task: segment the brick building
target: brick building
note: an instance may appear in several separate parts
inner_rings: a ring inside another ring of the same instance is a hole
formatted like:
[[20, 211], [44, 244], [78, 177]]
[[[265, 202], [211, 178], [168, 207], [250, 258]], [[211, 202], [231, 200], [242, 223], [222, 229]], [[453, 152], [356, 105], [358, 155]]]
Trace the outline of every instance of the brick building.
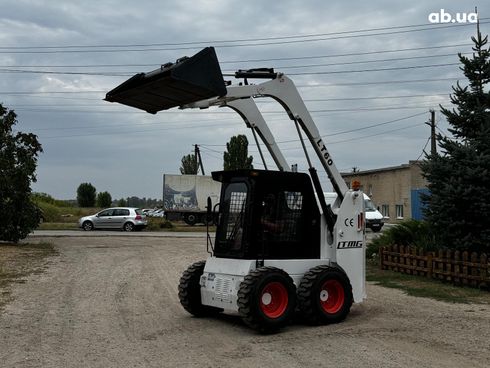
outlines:
[[354, 173], [341, 173], [348, 184], [353, 180], [360, 180], [363, 192], [370, 196], [373, 201], [385, 218], [386, 222], [394, 223], [411, 218], [422, 219], [420, 193], [427, 193], [427, 181], [422, 176], [419, 161], [409, 161], [409, 163], [398, 166], [392, 167], [361, 171]]

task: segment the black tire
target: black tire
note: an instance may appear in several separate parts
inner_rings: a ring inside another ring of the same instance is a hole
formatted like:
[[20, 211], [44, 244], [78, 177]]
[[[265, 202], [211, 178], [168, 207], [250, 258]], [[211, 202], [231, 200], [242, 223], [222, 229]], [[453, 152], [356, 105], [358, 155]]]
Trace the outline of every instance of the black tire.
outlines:
[[256, 330], [262, 333], [269, 333], [274, 332], [288, 324], [293, 316], [296, 308], [296, 289], [292, 279], [286, 272], [278, 268], [272, 267], [260, 267], [250, 272], [244, 279], [240, 285], [237, 302], [239, 313], [247, 325]]
[[191, 265], [183, 274], [180, 280], [178, 290], [179, 290], [178, 294], [180, 302], [184, 309], [191, 314], [197, 317], [201, 317], [215, 315], [223, 311], [222, 309], [203, 305], [201, 301], [200, 284], [200, 279], [203, 273], [205, 265], [205, 261], [200, 261]]
[[123, 226], [123, 231], [130, 232], [134, 231], [135, 229], [135, 228], [134, 224], [130, 222], [126, 222]]
[[346, 274], [341, 270], [337, 268], [325, 265], [321, 265], [310, 269], [303, 277], [298, 288], [298, 302], [300, 311], [306, 322], [314, 325], [338, 323], [344, 320], [350, 311], [353, 300], [352, 287]]
[[83, 230], [86, 231], [92, 231], [94, 228], [94, 226], [92, 222], [90, 221], [85, 221], [82, 225]]
[[198, 219], [197, 220], [197, 216], [194, 214], [186, 214], [184, 218], [184, 222], [189, 225], [192, 226], [196, 224]]

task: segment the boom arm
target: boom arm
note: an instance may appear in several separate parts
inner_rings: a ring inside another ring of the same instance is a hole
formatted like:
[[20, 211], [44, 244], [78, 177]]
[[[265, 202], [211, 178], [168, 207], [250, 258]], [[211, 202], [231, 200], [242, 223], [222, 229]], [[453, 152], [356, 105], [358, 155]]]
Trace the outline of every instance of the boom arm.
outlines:
[[212, 106], [229, 107], [238, 113], [242, 118], [248, 127], [256, 130], [264, 143], [277, 166], [280, 171], [290, 171], [288, 163], [277, 145], [274, 138], [254, 100], [250, 98], [230, 99], [229, 101], [227, 98], [219, 99], [212, 98], [214, 99], [200, 101], [195, 103], [182, 106], [181, 108], [205, 108]]
[[[306, 107], [293, 81], [283, 74], [277, 74], [276, 78], [266, 82], [256, 85], [232, 86], [227, 87], [227, 94], [222, 97], [218, 97], [190, 104], [184, 105], [183, 108], [187, 108], [196, 107], [203, 108], [215, 105], [227, 105], [240, 99], [263, 97], [271, 97], [278, 101], [286, 111], [291, 119], [299, 123], [308, 138], [330, 179], [335, 191], [342, 200], [348, 189], [346, 184], [336, 167], [309, 112]], [[265, 121], [262, 125], [266, 126]]]

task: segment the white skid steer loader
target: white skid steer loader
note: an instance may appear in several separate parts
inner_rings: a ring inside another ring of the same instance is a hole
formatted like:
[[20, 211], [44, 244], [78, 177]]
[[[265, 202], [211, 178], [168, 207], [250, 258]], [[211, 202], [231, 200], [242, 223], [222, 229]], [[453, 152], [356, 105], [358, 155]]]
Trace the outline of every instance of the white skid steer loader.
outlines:
[[[208, 199], [208, 215], [218, 219], [214, 246], [208, 236], [209, 259], [192, 264], [182, 275], [179, 286], [179, 296], [182, 306], [194, 316], [208, 316], [223, 312], [238, 313], [249, 326], [261, 332], [273, 332], [287, 325], [296, 311], [310, 324], [326, 324], [340, 322], [346, 318], [353, 302], [362, 302], [365, 297], [365, 262], [364, 209], [363, 195], [357, 182], [349, 189], [337, 169], [306, 107], [293, 82], [286, 76], [271, 69], [240, 70], [233, 76], [245, 82], [234, 86], [224, 81], [214, 49], [210, 46], [192, 57], [166, 64], [156, 71], [136, 75], [106, 94], [106, 100], [131, 106], [153, 113], [174, 107], [187, 108], [206, 108], [212, 106], [228, 106], [239, 113], [256, 138], [258, 132], [279, 170], [243, 170], [212, 172], [213, 179], [222, 183], [218, 213], [211, 214], [212, 205]], [[291, 172], [254, 100], [263, 97], [273, 98], [283, 106], [295, 126], [310, 167], [309, 174]], [[321, 183], [308, 155], [302, 133], [306, 135], [329, 178], [338, 198], [332, 206], [326, 204]], [[266, 79], [261, 84], [249, 84], [248, 79]]]

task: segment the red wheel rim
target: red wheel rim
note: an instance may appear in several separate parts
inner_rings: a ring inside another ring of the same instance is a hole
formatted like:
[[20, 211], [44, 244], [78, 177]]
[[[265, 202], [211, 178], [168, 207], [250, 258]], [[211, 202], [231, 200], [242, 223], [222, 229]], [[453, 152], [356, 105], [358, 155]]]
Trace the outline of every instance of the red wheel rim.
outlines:
[[264, 287], [261, 293], [260, 298], [260, 307], [263, 313], [269, 318], [277, 318], [283, 315], [288, 305], [288, 293], [286, 287], [282, 283], [278, 282], [271, 282]]
[[337, 313], [342, 307], [344, 303], [345, 299], [345, 295], [344, 290], [341, 283], [337, 280], [327, 280], [323, 285], [320, 291], [320, 295], [319, 295], [321, 307], [326, 313], [331, 314]]

